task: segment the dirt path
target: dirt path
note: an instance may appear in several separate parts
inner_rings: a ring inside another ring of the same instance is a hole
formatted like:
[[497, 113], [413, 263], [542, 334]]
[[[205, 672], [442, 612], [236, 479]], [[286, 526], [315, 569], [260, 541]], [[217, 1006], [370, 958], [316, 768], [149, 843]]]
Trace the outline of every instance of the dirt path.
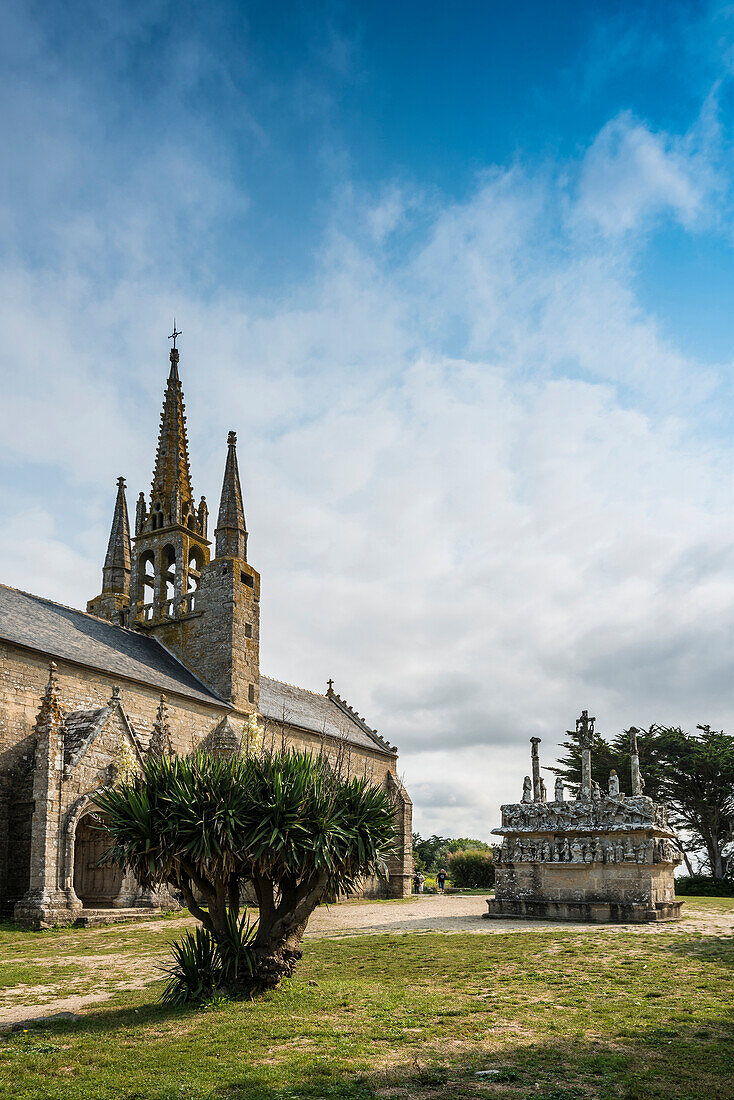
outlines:
[[[563, 922], [482, 919], [487, 904], [482, 896], [439, 896], [428, 895], [399, 901], [348, 903], [318, 909], [311, 919], [305, 938], [338, 937], [378, 933], [392, 934], [429, 932], [490, 934], [535, 931], [582, 931], [608, 935], [624, 932], [658, 935], [685, 933], [717, 937], [734, 935], [734, 910], [692, 909], [681, 922], [637, 925], [597, 925]], [[195, 925], [192, 917], [170, 920], [144, 921], [134, 926], [109, 926], [106, 935], [124, 934], [128, 941], [133, 928], [161, 933], [161, 949], [146, 950], [139, 955], [127, 951], [118, 955], [64, 955], [62, 951], [54, 962], [38, 958], [49, 971], [49, 1000], [38, 1000], [39, 987], [35, 988], [34, 1004], [22, 1003], [23, 986], [6, 989], [5, 1007], [0, 1007], [0, 1028], [33, 1018], [49, 1016], [59, 1012], [73, 1012], [108, 999], [120, 990], [139, 989], [161, 977], [157, 965], [164, 960], [172, 931]], [[106, 990], [54, 998], [53, 972], [56, 965], [72, 962], [90, 970], [103, 967], [108, 980]]]

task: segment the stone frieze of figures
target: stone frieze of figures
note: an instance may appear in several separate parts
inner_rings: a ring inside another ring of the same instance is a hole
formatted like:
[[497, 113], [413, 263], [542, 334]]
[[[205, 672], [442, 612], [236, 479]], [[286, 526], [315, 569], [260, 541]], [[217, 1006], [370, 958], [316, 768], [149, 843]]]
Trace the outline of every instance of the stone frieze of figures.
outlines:
[[526, 801], [501, 806], [502, 828], [494, 832], [520, 831], [549, 832], [579, 829], [606, 831], [633, 826], [668, 830], [667, 809], [644, 796], [625, 799], [606, 797], [596, 800], [537, 802]]
[[667, 838], [650, 838], [638, 841], [632, 836], [618, 836], [613, 839], [598, 836], [589, 838], [580, 836], [532, 840], [510, 837], [494, 849], [495, 862], [499, 864], [530, 862], [557, 863], [677, 863], [681, 858], [676, 848]]

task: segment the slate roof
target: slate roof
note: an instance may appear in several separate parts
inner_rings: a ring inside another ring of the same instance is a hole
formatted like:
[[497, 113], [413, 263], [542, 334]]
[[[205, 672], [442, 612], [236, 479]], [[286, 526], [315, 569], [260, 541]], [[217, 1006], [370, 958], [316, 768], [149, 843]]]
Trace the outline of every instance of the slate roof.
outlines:
[[92, 740], [111, 715], [114, 708], [108, 705], [104, 707], [70, 712], [64, 720], [64, 760], [66, 764], [72, 763], [83, 748], [86, 743]]
[[142, 750], [135, 732], [130, 726], [119, 701], [114, 698], [104, 707], [77, 710], [68, 713], [64, 719], [63, 728], [65, 774], [75, 767], [88, 748], [113, 715], [118, 710], [138, 751]]
[[203, 684], [153, 637], [118, 626], [100, 618], [0, 584], [0, 638], [46, 654], [156, 687], [165, 692], [174, 692], [208, 704], [223, 702]]
[[[152, 636], [124, 628], [92, 615], [0, 584], [0, 638], [50, 656], [75, 662], [83, 666], [126, 678], [207, 703], [223, 704], [223, 700], [212, 692]], [[287, 722], [307, 731], [345, 739], [352, 744], [388, 753], [396, 752], [337, 694], [320, 694], [266, 677], [260, 676], [260, 710], [266, 718]], [[68, 737], [77, 744], [90, 734], [91, 712], [78, 712], [78, 730], [74, 730], [76, 714], [67, 716]], [[96, 721], [100, 721], [106, 708], [102, 708]]]
[[260, 675], [260, 710], [264, 717], [289, 723], [312, 732], [345, 739], [353, 744], [389, 752], [389, 746], [375, 731], [371, 730], [357, 714], [335, 694], [327, 695], [320, 694]]

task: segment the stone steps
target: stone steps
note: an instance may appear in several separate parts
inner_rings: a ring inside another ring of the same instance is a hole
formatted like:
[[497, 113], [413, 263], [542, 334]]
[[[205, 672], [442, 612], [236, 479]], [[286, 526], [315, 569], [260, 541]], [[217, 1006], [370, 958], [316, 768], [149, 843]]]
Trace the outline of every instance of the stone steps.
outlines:
[[90, 908], [84, 908], [74, 922], [75, 927], [90, 927], [103, 924], [127, 922], [153, 918], [161, 916], [164, 911], [159, 907], [142, 908], [144, 907], [118, 908], [109, 907], [96, 909]]

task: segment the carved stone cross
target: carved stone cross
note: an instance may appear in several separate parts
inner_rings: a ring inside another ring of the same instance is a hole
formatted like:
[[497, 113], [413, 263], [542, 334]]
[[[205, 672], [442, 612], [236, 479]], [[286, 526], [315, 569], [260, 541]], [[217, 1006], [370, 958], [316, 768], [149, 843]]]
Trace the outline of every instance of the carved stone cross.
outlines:
[[589, 717], [587, 710], [583, 710], [581, 717], [576, 720], [576, 734], [582, 748], [591, 748], [594, 734], [595, 717]]

